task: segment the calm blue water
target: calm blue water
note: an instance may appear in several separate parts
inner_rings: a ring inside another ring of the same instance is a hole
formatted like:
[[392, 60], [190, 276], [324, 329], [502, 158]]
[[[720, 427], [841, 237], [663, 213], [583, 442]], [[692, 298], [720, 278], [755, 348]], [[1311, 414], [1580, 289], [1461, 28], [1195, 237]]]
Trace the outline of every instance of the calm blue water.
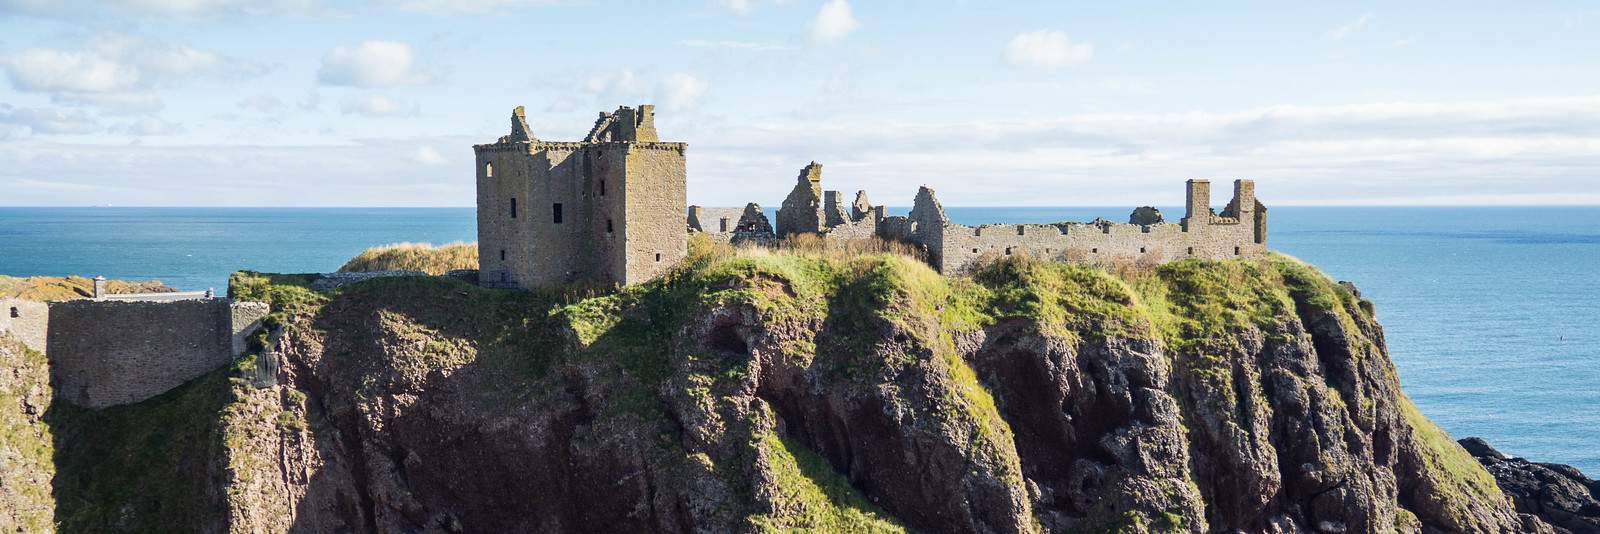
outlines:
[[[1600, 207], [1488, 208], [1281, 208], [1271, 210], [1269, 246], [1309, 261], [1338, 279], [1354, 281], [1375, 304], [1405, 389], [1426, 414], [1455, 436], [1483, 436], [1508, 453], [1575, 465], [1591, 474], [1600, 474], [1600, 316], [1600, 280], [1591, 270], [1600, 263]], [[156, 278], [183, 289], [223, 288], [229, 273], [241, 269], [275, 272], [330, 271], [367, 246], [400, 241], [450, 242], [475, 240], [473, 209], [15, 208], [0, 208], [0, 275], [76, 274], [128, 279]], [[966, 224], [1086, 221], [1098, 216], [1124, 221], [1127, 208], [946, 208], [953, 221]]]

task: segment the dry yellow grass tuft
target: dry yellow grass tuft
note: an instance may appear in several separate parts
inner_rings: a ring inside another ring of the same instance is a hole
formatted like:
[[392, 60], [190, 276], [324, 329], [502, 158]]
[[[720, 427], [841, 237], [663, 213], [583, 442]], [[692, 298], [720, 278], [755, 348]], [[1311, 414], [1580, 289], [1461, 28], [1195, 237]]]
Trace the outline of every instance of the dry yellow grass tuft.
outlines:
[[[93, 281], [89, 278], [78, 276], [57, 277], [51, 276], [15, 277], [0, 275], [0, 298], [15, 298], [42, 301], [54, 301], [93, 297]], [[107, 290], [114, 294], [170, 292], [177, 291], [157, 280], [135, 281], [109, 280]]]
[[438, 246], [426, 243], [398, 243], [368, 248], [351, 259], [337, 270], [341, 272], [364, 272], [398, 270], [419, 271], [434, 275], [440, 275], [455, 269], [478, 269], [478, 252], [476, 243], [457, 242]]

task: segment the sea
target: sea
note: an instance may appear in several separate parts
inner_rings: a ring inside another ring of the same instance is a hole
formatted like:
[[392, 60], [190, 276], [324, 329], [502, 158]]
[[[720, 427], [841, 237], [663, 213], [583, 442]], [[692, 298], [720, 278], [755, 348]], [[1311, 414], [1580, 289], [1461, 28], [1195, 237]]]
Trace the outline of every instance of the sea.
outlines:
[[[1336, 279], [1352, 281], [1375, 305], [1405, 391], [1424, 413], [1455, 437], [1480, 436], [1507, 453], [1540, 461], [1572, 464], [1594, 477], [1600, 474], [1600, 275], [1600, 207], [1274, 207], [1270, 211], [1269, 247], [1311, 262]], [[229, 273], [243, 269], [271, 272], [323, 272], [337, 269], [345, 260], [371, 245], [400, 242], [475, 241], [475, 216], [472, 208], [0, 208], [0, 274], [15, 276], [77, 274], [122, 279], [158, 279], [181, 290], [224, 289]], [[950, 220], [962, 224], [1126, 220], [1128, 208], [946, 207]]]

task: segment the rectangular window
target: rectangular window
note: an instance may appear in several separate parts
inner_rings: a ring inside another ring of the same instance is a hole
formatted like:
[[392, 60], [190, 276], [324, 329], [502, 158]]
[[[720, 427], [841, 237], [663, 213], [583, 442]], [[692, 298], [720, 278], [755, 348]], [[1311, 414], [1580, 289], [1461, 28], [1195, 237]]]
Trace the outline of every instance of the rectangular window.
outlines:
[[514, 219], [518, 217], [518, 210], [517, 199], [513, 196], [510, 200], [510, 217]]
[[725, 217], [720, 219], [720, 232], [728, 232], [729, 219]]
[[1236, 256], [1241, 254], [1241, 250], [1240, 247], [1234, 247], [1234, 253]]
[[661, 253], [656, 253], [655, 256], [655, 260], [656, 262], [660, 262], [662, 257]]
[[553, 203], [553, 222], [556, 224], [561, 224], [563, 220], [563, 212], [561, 203]]
[[606, 219], [606, 233], [613, 233], [613, 221], [610, 219]]
[[602, 178], [599, 182], [599, 196], [605, 196], [607, 192], [606, 181]]
[[500, 259], [501, 261], [505, 261], [507, 256], [506, 251], [505, 249], [500, 249], [499, 253]]
[[1194, 247], [1188, 247], [1187, 250], [1187, 254], [1192, 255], [1194, 254]]

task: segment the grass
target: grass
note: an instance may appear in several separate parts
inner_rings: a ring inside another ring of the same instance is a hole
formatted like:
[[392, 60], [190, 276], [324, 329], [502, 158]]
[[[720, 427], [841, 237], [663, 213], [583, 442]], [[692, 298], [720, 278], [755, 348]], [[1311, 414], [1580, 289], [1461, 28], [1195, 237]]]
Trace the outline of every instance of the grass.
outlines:
[[1476, 525], [1471, 506], [1476, 503], [1503, 502], [1507, 500], [1492, 475], [1469, 453], [1421, 413], [1410, 399], [1402, 394], [1399, 399], [1402, 418], [1411, 430], [1423, 464], [1421, 476], [1431, 482], [1435, 491], [1430, 493], [1437, 499], [1441, 514], [1448, 524], [1467, 526]]
[[[82, 276], [55, 277], [51, 276], [15, 277], [0, 275], [0, 298], [14, 298], [41, 301], [56, 301], [93, 297], [93, 280]], [[156, 280], [140, 281], [107, 280], [107, 290], [113, 294], [164, 292], [177, 291]]]
[[433, 275], [441, 275], [454, 269], [478, 269], [478, 247], [476, 243], [457, 242], [436, 246], [426, 243], [411, 243], [407, 242], [384, 245], [365, 249], [339, 268], [338, 272], [363, 272], [399, 270], [424, 272]]
[[54, 506], [50, 482], [56, 472], [54, 464], [55, 444], [51, 427], [37, 420], [37, 416], [25, 412], [24, 403], [30, 389], [43, 386], [39, 393], [26, 400], [42, 411], [51, 402], [46, 358], [5, 334], [0, 332], [0, 367], [7, 376], [0, 379], [0, 386], [0, 529], [21, 532], [46, 532], [54, 525]]
[[871, 504], [821, 457], [803, 446], [773, 433], [766, 433], [759, 443], [775, 483], [773, 502], [775, 513], [753, 518], [758, 528], [768, 532], [840, 532], [863, 533], [904, 533], [906, 529], [889, 516]]
[[232, 369], [223, 368], [141, 403], [93, 411], [61, 403], [54, 404], [46, 417], [57, 442], [55, 489], [60, 532], [88, 532], [115, 524], [120, 531], [143, 532], [178, 531], [203, 531], [221, 524], [226, 508], [215, 490], [220, 483], [212, 478], [221, 453], [221, 412], [231, 399], [227, 375]]

